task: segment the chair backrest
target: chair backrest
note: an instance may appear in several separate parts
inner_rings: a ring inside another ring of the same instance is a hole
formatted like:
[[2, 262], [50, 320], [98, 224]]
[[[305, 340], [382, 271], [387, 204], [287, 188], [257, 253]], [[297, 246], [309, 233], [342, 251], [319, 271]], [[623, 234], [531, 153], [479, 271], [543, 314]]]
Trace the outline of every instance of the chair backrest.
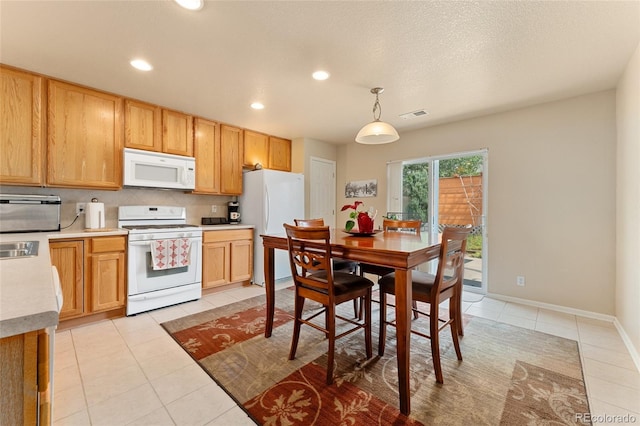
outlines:
[[299, 227], [320, 227], [325, 226], [323, 218], [317, 218], [315, 219], [294, 219], [295, 225]]
[[473, 228], [470, 224], [464, 227], [445, 227], [443, 231], [438, 262], [438, 266], [434, 285], [432, 290], [435, 294], [440, 293], [452, 288], [458, 284], [462, 284], [464, 269], [464, 257], [466, 252], [467, 238]]
[[[287, 236], [290, 265], [293, 279], [296, 286], [303, 285], [327, 293], [331, 298], [333, 293], [333, 277], [330, 242], [330, 231], [328, 226], [310, 227], [295, 226], [284, 223]], [[327, 274], [319, 273], [323, 271]]]
[[421, 220], [399, 220], [383, 218], [383, 230], [386, 232], [401, 232], [412, 233], [420, 236]]

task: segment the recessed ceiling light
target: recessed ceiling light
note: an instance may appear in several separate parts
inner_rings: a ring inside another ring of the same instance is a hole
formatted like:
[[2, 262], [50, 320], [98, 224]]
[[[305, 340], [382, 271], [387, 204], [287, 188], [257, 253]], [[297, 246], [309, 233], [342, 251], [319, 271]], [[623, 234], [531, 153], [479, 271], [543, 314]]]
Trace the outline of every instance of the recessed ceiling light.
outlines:
[[204, 4], [204, 0], [175, 0], [176, 3], [182, 7], [189, 10], [199, 10], [203, 8]]
[[130, 65], [139, 70], [145, 71], [149, 71], [153, 69], [152, 65], [151, 65], [146, 61], [142, 59], [135, 59], [130, 62]]
[[320, 70], [313, 72], [312, 77], [316, 80], [321, 81], [326, 80], [328, 79], [330, 75], [327, 71]]
[[264, 109], [264, 105], [262, 103], [258, 102], [255, 102], [251, 104], [251, 108], [258, 110]]

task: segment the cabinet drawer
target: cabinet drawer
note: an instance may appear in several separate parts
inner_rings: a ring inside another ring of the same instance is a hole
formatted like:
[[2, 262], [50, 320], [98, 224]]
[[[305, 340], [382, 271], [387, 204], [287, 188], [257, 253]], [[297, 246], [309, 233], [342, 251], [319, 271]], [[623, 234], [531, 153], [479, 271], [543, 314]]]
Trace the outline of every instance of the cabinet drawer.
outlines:
[[203, 233], [203, 243], [218, 242], [224, 241], [243, 240], [252, 239], [253, 235], [253, 229], [239, 229], [237, 230], [213, 231], [208, 231]]
[[126, 238], [123, 236], [116, 236], [110, 237], [91, 238], [91, 253], [99, 253], [108, 252], [125, 251], [126, 243]]

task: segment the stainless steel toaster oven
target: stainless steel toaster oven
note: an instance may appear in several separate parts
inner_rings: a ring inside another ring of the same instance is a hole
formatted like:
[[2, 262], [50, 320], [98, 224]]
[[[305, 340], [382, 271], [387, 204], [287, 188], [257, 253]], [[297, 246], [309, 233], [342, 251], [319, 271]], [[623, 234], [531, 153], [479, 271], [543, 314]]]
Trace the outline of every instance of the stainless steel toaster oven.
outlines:
[[60, 231], [60, 218], [61, 200], [59, 196], [55, 195], [30, 195], [8, 194], [0, 194], [0, 233], [28, 232], [49, 231]]

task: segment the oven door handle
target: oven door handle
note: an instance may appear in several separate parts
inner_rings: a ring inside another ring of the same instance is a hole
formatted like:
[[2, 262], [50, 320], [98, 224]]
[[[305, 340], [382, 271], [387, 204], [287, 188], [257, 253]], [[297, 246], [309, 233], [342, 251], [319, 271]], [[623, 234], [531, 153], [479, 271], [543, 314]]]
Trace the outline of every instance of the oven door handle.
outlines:
[[[129, 246], [150, 246], [152, 241], [129, 241]], [[181, 238], [185, 238], [189, 240], [189, 241], [193, 243], [198, 243], [196, 242], [201, 241], [201, 238], [179, 237]]]

